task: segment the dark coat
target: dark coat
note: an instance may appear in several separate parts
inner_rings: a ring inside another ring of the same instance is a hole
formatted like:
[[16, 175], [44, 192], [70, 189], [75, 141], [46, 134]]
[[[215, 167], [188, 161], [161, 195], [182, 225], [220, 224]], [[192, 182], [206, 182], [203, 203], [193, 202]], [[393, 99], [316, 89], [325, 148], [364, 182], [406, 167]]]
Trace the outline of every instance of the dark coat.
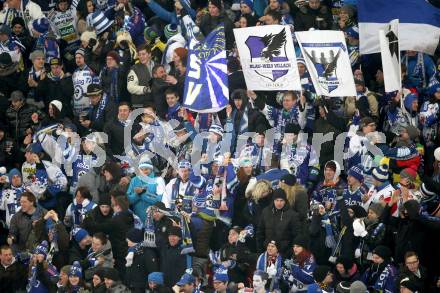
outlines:
[[205, 37], [212, 31], [221, 23], [224, 23], [224, 27], [226, 43], [226, 49], [231, 50], [234, 45], [233, 24], [232, 22], [225, 13], [221, 13], [220, 16], [213, 17], [208, 13], [203, 16], [200, 23], [199, 27], [201, 31]]
[[89, 115], [89, 118], [91, 121], [90, 129], [92, 129], [95, 131], [103, 131], [105, 125], [116, 118], [117, 116], [117, 109], [114, 103], [109, 98], [102, 114], [96, 120], [95, 115], [99, 108], [99, 102], [97, 105], [93, 106]]
[[[125, 127], [116, 119], [111, 121], [104, 126], [104, 131], [108, 136], [108, 142], [106, 146], [106, 152], [110, 159], [114, 159], [113, 155], [121, 155], [125, 152], [124, 145], [124, 131]], [[131, 135], [130, 138], [132, 138], [135, 134], [132, 127]]]
[[[130, 101], [130, 96], [127, 89], [127, 77], [128, 73], [125, 66], [121, 66], [116, 69], [117, 70], [116, 75], [117, 75], [116, 80], [117, 85], [116, 90], [110, 97], [113, 102], [116, 102], [116, 98], [120, 101]], [[110, 95], [110, 90], [112, 85], [115, 81], [112, 78], [113, 71], [106, 67], [101, 70], [100, 77], [101, 81], [101, 85], [103, 89], [106, 94]]]
[[79, 262], [83, 270], [85, 270], [90, 267], [90, 262], [86, 259], [90, 248], [90, 246], [88, 246], [83, 249], [82, 250], [78, 243], [74, 240], [72, 240], [71, 243], [69, 250], [69, 264], [71, 264], [75, 261]]
[[[330, 9], [326, 6], [322, 5], [319, 9], [315, 10], [310, 8], [311, 7], [306, 6], [300, 9], [300, 11], [296, 14], [295, 21], [295, 31], [307, 31], [311, 28], [315, 28], [323, 30], [327, 29], [327, 30], [332, 28], [333, 22], [332, 15]], [[317, 18], [321, 18], [324, 20], [320, 23], [318, 23]]]
[[37, 89], [37, 95], [43, 97], [46, 108], [52, 100], [58, 100], [63, 103], [63, 107], [62, 112], [66, 114], [69, 117], [73, 117], [72, 109], [71, 105], [72, 97], [74, 93], [73, 84], [71, 75], [64, 75], [62, 79], [58, 80], [51, 78], [51, 74], [48, 74], [45, 79], [41, 80], [38, 84]]
[[159, 271], [159, 263], [158, 259], [154, 250], [150, 248], [143, 248], [139, 253], [134, 255], [133, 262], [131, 266], [126, 268], [125, 283], [128, 288], [133, 289], [135, 288], [145, 290], [147, 285], [147, 280], [146, 276], [153, 272]]
[[164, 282], [165, 286], [170, 287], [170, 288], [176, 284], [184, 273], [186, 268], [186, 256], [181, 254], [180, 244], [173, 247], [168, 244], [165, 246], [161, 247], [160, 252], [160, 269], [164, 274]]
[[97, 229], [94, 224], [97, 223], [105, 224], [111, 221], [113, 215], [113, 211], [111, 210], [109, 214], [110, 215], [104, 216], [101, 212], [98, 205], [94, 208], [86, 214], [81, 225], [82, 227], [92, 235], [99, 231]]
[[298, 235], [300, 230], [298, 214], [292, 210], [288, 204], [286, 203], [284, 207], [280, 210], [276, 209], [274, 205], [264, 208], [256, 234], [257, 244], [257, 252], [261, 252], [265, 251], [266, 242], [273, 240], [277, 242], [277, 247], [281, 254], [286, 255], [289, 251], [293, 239]]
[[25, 289], [27, 281], [27, 267], [23, 264], [19, 262], [15, 261], [9, 266], [5, 268], [4, 266], [0, 264], [0, 292], [15, 292], [16, 290]]
[[325, 228], [321, 225], [322, 216], [318, 214], [313, 214], [311, 222], [309, 228], [309, 232], [311, 240], [310, 243], [310, 249], [312, 253], [315, 257], [317, 264], [322, 265], [326, 265], [329, 258], [331, 254], [331, 248], [326, 247], [325, 245], [326, 233]]
[[13, 138], [21, 145], [24, 138], [26, 129], [30, 128], [32, 124], [31, 115], [38, 110], [33, 106], [26, 104], [24, 104], [20, 109], [16, 110], [11, 107], [7, 109], [6, 114], [6, 121], [8, 125], [8, 129], [11, 136]]
[[152, 81], [151, 94], [154, 100], [154, 104], [156, 108], [157, 114], [160, 117], [164, 118], [168, 108], [165, 97], [165, 91], [170, 85], [162, 79], [160, 78], [153, 78]]
[[123, 211], [111, 217], [111, 220], [104, 223], [96, 222], [94, 224], [97, 231], [101, 231], [108, 235], [109, 235], [109, 239], [112, 244], [112, 248], [116, 269], [122, 262], [125, 266], [125, 258], [127, 254], [128, 248], [126, 240], [127, 233], [130, 229], [134, 227], [134, 219], [132, 214], [128, 211]]

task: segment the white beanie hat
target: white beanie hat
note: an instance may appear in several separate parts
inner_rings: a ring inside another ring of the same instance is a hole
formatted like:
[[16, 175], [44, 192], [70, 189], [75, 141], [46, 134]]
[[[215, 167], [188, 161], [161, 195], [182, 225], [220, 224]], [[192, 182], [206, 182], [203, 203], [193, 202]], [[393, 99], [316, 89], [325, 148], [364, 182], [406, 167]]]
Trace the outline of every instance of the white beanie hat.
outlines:
[[58, 100], [54, 100], [49, 103], [51, 104], [58, 109], [58, 111], [62, 112], [60, 111], [62, 111], [62, 107], [63, 107], [61, 102]]
[[434, 156], [437, 161], [440, 161], [440, 147], [437, 147], [434, 151]]

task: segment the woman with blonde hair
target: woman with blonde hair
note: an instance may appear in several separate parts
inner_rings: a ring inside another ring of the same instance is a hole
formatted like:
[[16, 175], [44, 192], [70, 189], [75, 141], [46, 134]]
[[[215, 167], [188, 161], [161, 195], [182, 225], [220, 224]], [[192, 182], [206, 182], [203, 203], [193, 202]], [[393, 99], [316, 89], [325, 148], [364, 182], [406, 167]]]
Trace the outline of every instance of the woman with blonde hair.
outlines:
[[308, 201], [308, 197], [307, 190], [301, 185], [296, 183], [296, 177], [291, 174], [286, 174], [281, 178], [279, 187], [285, 191], [287, 198], [288, 203], [293, 210], [298, 213], [300, 221], [304, 222], [306, 221], [309, 208]]

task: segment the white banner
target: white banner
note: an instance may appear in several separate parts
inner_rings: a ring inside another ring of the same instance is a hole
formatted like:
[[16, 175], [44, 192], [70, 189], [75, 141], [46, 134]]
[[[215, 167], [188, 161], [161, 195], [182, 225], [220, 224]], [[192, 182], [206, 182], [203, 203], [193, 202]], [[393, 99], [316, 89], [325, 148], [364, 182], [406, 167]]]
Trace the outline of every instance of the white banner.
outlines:
[[353, 75], [343, 32], [339, 31], [326, 31], [317, 30], [313, 31], [296, 32], [296, 36], [317, 94], [331, 97], [356, 96], [356, 92]]
[[381, 52], [382, 65], [384, 76], [385, 92], [391, 92], [401, 90], [401, 76], [400, 57], [399, 42], [398, 38], [399, 36], [398, 32], [399, 20], [395, 19], [390, 22], [386, 30], [379, 30], [379, 36]]
[[295, 51], [292, 37], [289, 26], [275, 25], [269, 25], [244, 28], [234, 29], [234, 34], [247, 87], [248, 90], [276, 91], [283, 90], [292, 90], [301, 91], [301, 86], [300, 79], [296, 62]]

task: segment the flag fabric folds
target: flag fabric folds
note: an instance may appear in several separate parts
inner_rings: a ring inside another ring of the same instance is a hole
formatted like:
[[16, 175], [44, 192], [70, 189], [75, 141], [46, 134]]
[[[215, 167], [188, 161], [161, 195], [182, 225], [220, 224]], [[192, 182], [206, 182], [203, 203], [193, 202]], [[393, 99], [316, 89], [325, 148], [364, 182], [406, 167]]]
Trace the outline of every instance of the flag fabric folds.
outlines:
[[399, 26], [399, 22], [397, 18], [396, 20], [391, 21], [385, 30], [380, 30], [379, 33], [380, 46], [381, 50], [382, 66], [384, 75], [385, 91], [390, 92], [401, 90], [401, 74], [400, 59], [399, 38], [399, 34], [398, 30]]
[[399, 29], [400, 37], [399, 41], [401, 50], [412, 50], [422, 52], [433, 55], [438, 44], [440, 35], [440, 10], [427, 1], [419, 0], [358, 0], [358, 11], [360, 39], [360, 53], [364, 54], [379, 53], [380, 49], [378, 35], [378, 31], [382, 29], [385, 30], [391, 20], [395, 19], [399, 19]]
[[264, 91], [285, 90], [301, 90], [301, 84], [296, 62], [295, 50], [291, 33], [289, 26], [275, 25], [262, 26], [234, 29], [234, 33], [245, 79], [248, 90], [260, 90]]
[[191, 41], [188, 54], [187, 73], [184, 90], [184, 101], [183, 106], [192, 111], [202, 113], [206, 113], [217, 112], [226, 107], [229, 101], [228, 79], [227, 72], [227, 62], [225, 46], [225, 42], [224, 25], [222, 24], [210, 33], [203, 41], [199, 42]]
[[302, 54], [304, 58], [314, 86], [317, 94], [331, 97], [356, 96], [356, 92], [353, 75], [346, 45], [344, 35], [341, 31], [315, 31], [296, 32], [296, 37], [300, 46]]

